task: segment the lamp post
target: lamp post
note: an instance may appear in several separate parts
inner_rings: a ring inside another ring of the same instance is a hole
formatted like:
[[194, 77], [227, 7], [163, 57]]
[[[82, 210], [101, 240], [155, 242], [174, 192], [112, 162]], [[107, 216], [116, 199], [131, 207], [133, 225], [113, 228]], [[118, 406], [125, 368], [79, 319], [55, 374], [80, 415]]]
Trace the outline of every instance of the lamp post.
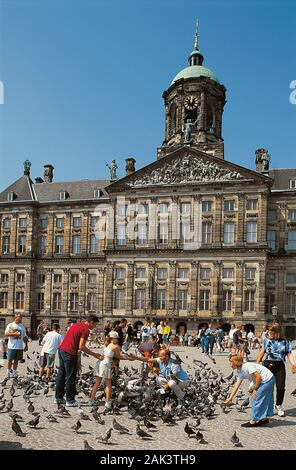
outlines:
[[82, 311], [83, 303], [81, 300], [79, 303], [79, 320], [81, 323]]
[[271, 312], [272, 310], [273, 321], [275, 322], [277, 318], [278, 308], [275, 304], [273, 307], [272, 305]]

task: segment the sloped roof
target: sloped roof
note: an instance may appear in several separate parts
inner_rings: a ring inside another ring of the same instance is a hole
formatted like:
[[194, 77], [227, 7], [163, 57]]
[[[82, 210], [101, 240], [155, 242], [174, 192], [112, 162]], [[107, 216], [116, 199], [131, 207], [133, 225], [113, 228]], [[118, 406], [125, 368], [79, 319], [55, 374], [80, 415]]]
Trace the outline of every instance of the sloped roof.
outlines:
[[98, 189], [102, 190], [102, 195], [107, 195], [103, 189], [110, 184], [110, 180], [80, 180], [78, 181], [72, 181], [52, 183], [35, 183], [34, 187], [36, 192], [37, 199], [40, 203], [60, 201], [60, 191], [64, 191], [67, 193], [67, 197], [66, 201], [77, 200], [85, 200], [94, 199], [94, 190]]
[[0, 203], [7, 202], [11, 202], [8, 199], [8, 194], [12, 192], [14, 193], [14, 202], [18, 202], [35, 201], [36, 199], [33, 182], [28, 175], [24, 175], [17, 180], [2, 192], [0, 194]]
[[272, 191], [285, 190], [294, 190], [290, 188], [290, 180], [296, 180], [296, 168], [289, 169], [287, 168], [276, 168], [274, 169], [270, 169], [268, 172], [269, 177], [271, 177], [274, 181], [274, 183], [272, 187]]

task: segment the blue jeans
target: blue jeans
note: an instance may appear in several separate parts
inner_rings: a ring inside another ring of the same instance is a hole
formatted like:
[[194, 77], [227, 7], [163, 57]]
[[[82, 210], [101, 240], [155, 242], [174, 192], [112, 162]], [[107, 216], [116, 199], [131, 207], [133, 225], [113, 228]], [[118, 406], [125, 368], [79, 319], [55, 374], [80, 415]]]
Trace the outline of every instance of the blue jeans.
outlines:
[[168, 334], [164, 334], [162, 340], [163, 340], [163, 344], [167, 344], [168, 342], [169, 335]]
[[200, 340], [201, 347], [202, 349], [202, 353], [206, 352], [205, 351], [205, 336], [203, 336]]
[[204, 352], [208, 354], [210, 349], [210, 354], [214, 353], [213, 352], [213, 348], [215, 341], [215, 340], [214, 336], [206, 336], [205, 339], [204, 347], [205, 351]]
[[59, 362], [59, 368], [56, 380], [56, 385], [55, 396], [57, 400], [62, 400], [64, 396], [66, 388], [66, 401], [71, 401], [75, 400], [76, 390], [76, 382], [77, 366], [78, 356], [69, 354], [62, 350], [58, 350]]

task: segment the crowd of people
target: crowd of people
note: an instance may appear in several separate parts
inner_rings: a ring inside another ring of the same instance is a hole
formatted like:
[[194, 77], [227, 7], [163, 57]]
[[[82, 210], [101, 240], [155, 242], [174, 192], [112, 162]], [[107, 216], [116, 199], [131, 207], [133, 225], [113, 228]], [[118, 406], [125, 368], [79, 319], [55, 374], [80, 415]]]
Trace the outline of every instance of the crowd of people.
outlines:
[[[126, 319], [105, 323], [103, 335], [104, 348], [102, 353], [94, 352], [86, 342], [92, 343], [94, 332], [98, 331], [99, 318], [95, 315], [89, 315], [84, 322], [68, 322], [67, 331], [62, 335], [58, 324], [53, 324], [51, 329], [42, 324], [37, 330], [38, 343], [42, 346], [39, 359], [39, 380], [51, 380], [57, 354], [60, 361], [55, 386], [55, 403], [70, 406], [79, 406], [75, 399], [77, 377], [80, 371], [81, 352], [93, 357], [97, 360], [94, 369], [95, 381], [89, 399], [89, 405], [95, 405], [98, 388], [104, 383], [105, 389], [105, 412], [111, 411], [112, 406], [111, 396], [112, 388], [112, 378], [118, 377], [120, 360], [139, 361], [155, 375], [159, 393], [165, 394], [169, 389], [174, 394], [180, 406], [185, 395], [190, 379], [180, 362], [173, 359], [169, 342], [171, 328], [167, 322], [161, 321], [158, 325], [148, 320], [136, 331]], [[274, 386], [276, 390], [275, 412], [281, 417], [285, 416], [283, 405], [285, 392], [286, 372], [285, 362], [287, 358], [291, 366], [292, 373], [296, 373], [296, 365], [290, 341], [284, 337], [280, 323], [274, 323], [269, 327], [265, 325], [259, 339], [253, 332], [247, 332], [244, 325], [237, 327], [233, 323], [228, 334], [210, 324], [200, 328], [196, 336], [195, 345], [200, 347], [204, 354], [213, 354], [214, 348], [221, 352], [228, 350], [230, 365], [236, 373], [237, 379], [232, 391], [223, 404], [229, 405], [240, 389], [242, 381], [246, 378], [250, 383], [251, 405], [251, 421], [244, 423], [244, 427], [265, 426], [274, 412]], [[28, 349], [28, 336], [22, 321], [22, 314], [16, 314], [13, 322], [7, 325], [5, 332], [7, 347], [7, 378], [16, 377], [19, 362], [23, 360], [23, 352]], [[255, 363], [247, 361], [250, 350], [258, 343], [260, 347]], [[190, 346], [190, 335], [185, 333], [181, 345]], [[136, 352], [129, 354], [130, 346], [136, 344]]]

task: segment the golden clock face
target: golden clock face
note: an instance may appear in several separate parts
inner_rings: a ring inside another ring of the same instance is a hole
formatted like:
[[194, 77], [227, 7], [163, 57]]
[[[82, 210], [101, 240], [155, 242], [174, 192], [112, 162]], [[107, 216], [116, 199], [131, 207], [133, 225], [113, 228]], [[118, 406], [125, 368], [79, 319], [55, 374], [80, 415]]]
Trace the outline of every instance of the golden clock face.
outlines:
[[191, 110], [197, 108], [198, 104], [198, 100], [196, 96], [188, 95], [185, 99], [184, 105], [186, 109]]

